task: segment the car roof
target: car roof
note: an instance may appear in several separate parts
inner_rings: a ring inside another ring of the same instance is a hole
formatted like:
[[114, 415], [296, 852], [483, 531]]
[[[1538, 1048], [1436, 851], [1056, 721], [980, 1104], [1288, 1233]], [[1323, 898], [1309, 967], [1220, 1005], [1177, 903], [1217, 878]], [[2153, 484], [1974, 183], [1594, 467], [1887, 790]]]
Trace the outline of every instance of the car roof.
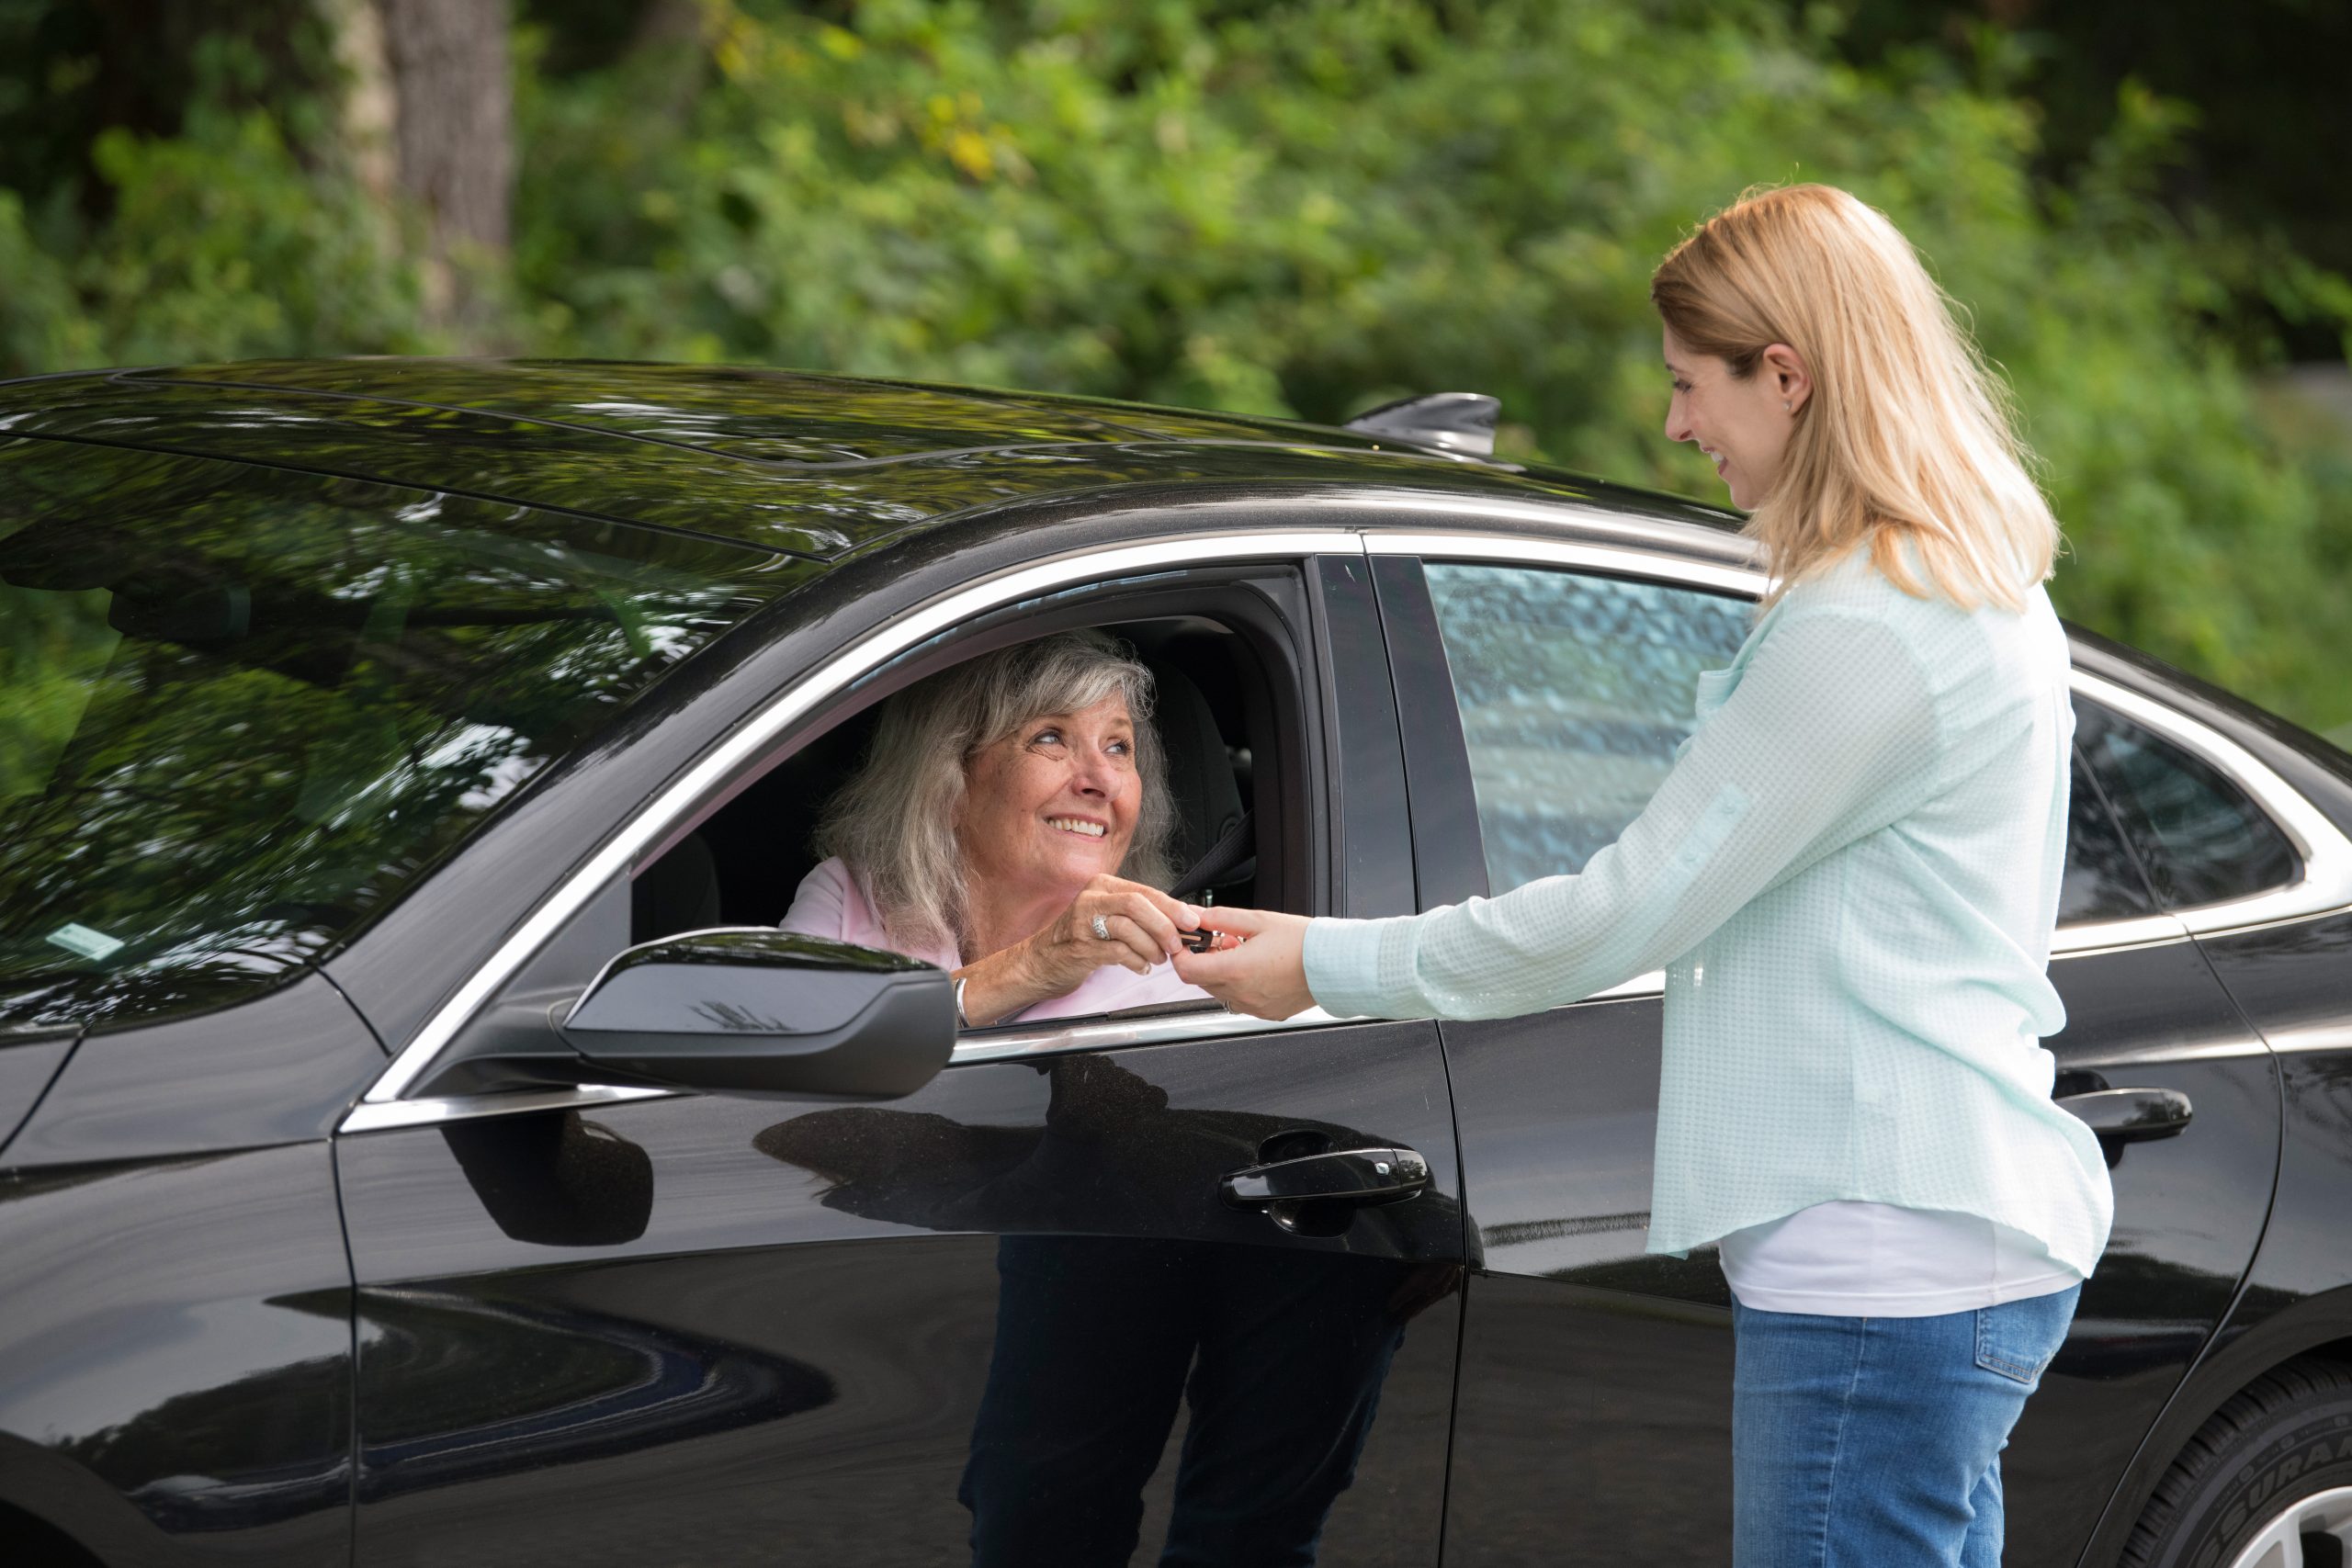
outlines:
[[826, 561], [959, 514], [1024, 502], [1170, 488], [1383, 487], [1552, 502], [1646, 518], [1716, 554], [1740, 525], [1736, 514], [1543, 467], [1480, 462], [1336, 427], [1115, 401], [757, 368], [584, 361], [345, 358], [96, 371], [0, 382], [0, 432], [254, 462], [565, 511]]

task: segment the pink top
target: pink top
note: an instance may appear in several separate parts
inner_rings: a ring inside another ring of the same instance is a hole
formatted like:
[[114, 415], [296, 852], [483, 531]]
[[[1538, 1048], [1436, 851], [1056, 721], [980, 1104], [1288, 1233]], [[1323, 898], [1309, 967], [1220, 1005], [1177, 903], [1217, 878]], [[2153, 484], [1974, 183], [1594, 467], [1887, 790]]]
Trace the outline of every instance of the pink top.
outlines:
[[[863, 886], [838, 856], [820, 863], [800, 883], [791, 907], [779, 926], [784, 931], [897, 952], [952, 972], [962, 961], [947, 946], [926, 952], [898, 947], [888, 935]], [[1098, 968], [1069, 993], [1035, 1003], [1000, 1021], [1028, 1021], [1102, 1013], [1115, 1010], [1186, 1000], [1212, 1000], [1205, 992], [1178, 977], [1171, 964], [1164, 962], [1142, 976], [1113, 963]]]

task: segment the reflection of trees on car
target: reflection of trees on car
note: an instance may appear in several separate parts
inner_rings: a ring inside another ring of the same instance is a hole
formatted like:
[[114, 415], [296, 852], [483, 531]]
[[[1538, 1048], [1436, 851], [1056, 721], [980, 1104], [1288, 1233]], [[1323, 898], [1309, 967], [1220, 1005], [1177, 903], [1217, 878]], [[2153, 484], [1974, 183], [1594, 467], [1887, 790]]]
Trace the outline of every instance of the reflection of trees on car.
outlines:
[[[362, 1388], [401, 1390], [383, 1408], [396, 1413], [368, 1429], [361, 1459], [370, 1500], [443, 1484], [623, 1454], [783, 1418], [831, 1403], [839, 1392], [826, 1372], [793, 1359], [605, 1314], [554, 1297], [485, 1299], [481, 1292], [379, 1288], [363, 1292], [358, 1332]], [[501, 1417], [484, 1421], [479, 1390], [488, 1382], [503, 1388]]]
[[[62, 1450], [137, 1501], [142, 1511], [169, 1529], [204, 1531], [264, 1526], [345, 1503], [348, 1483], [341, 1444], [349, 1417], [349, 1363], [340, 1353], [274, 1366], [206, 1388], [171, 1394], [122, 1421], [78, 1436]], [[348, 1323], [349, 1293], [336, 1289], [280, 1297], [273, 1305], [339, 1325]]]
[[[13, 890], [0, 946], [0, 974], [55, 984], [14, 1006], [14, 1017], [102, 1013], [135, 996], [142, 1011], [198, 1005], [295, 971], [424, 868], [550, 758], [576, 748], [656, 673], [717, 633], [749, 603], [736, 583], [766, 558], [742, 547], [347, 480], [236, 470], [209, 460], [23, 444], [0, 450], [19, 523], [0, 540], [0, 603], [8, 612], [10, 675], [38, 695], [8, 726], [15, 764], [0, 784], [0, 869]], [[83, 498], [95, 468], [117, 487], [96, 510]]]

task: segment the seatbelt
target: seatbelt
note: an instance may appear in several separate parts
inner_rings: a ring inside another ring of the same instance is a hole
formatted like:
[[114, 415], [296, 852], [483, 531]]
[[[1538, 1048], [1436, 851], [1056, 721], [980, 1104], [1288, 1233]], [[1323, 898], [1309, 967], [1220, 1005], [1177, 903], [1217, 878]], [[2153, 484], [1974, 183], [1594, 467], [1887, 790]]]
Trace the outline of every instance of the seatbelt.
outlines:
[[[1225, 880], [1254, 860], [1254, 825], [1251, 812], [1244, 811], [1228, 829], [1181, 876], [1172, 881], [1173, 889], [1207, 891], [1215, 883]], [[1188, 899], [1192, 902], [1213, 902], [1212, 898]]]

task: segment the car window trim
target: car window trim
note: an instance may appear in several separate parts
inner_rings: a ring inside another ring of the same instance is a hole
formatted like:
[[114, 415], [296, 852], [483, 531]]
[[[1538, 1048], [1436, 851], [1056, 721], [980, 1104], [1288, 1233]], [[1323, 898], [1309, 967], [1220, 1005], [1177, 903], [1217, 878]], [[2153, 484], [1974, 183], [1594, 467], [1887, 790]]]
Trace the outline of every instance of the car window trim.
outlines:
[[[1435, 518], [1469, 512], [1572, 529], [1611, 525], [1583, 506], [1457, 506], [1444, 495], [1351, 495], [1316, 501], [1333, 521], [1320, 525], [1294, 520], [1303, 506], [1269, 505], [1295, 515], [1281, 527], [1248, 532], [1187, 534], [1076, 550], [969, 583], [899, 617], [833, 656], [778, 694], [646, 806], [556, 890], [429, 1019], [347, 1115], [338, 1131], [354, 1134], [517, 1111], [669, 1097], [674, 1090], [602, 1086], [446, 1101], [401, 1099], [469, 1019], [592, 896], [723, 781], [812, 710], [888, 660], [973, 615], [1093, 578], [1242, 559], [1307, 559], [1321, 554], [1396, 555], [1563, 568], [1760, 598], [1770, 581], [1761, 570], [1673, 555], [1669, 530], [1653, 543], [1624, 546], [1508, 533], [1445, 532], [1371, 525], [1344, 517], [1341, 508], [1415, 510]], [[2304, 877], [2289, 886], [2215, 905], [2120, 920], [2075, 923], [2054, 932], [2051, 958], [2082, 956], [2304, 919], [2352, 908], [2352, 843], [2279, 775], [2227, 738], [2156, 701], [2077, 667], [2071, 686], [2143, 722], [2224, 772], [2270, 814], [2302, 856]], [[1346, 1023], [1318, 1009], [1278, 1023], [1219, 1010], [985, 1032], [957, 1046], [949, 1065], [1119, 1046], [1198, 1040]], [[1563, 1006], [1663, 995], [1664, 972], [1654, 970]], [[1640, 541], [1642, 525], [1623, 518], [1614, 524]]]
[[[2242, 898], [2120, 919], [2069, 922], [2053, 932], [2052, 958], [2088, 955], [2314, 918], [2352, 908], [2352, 842], [2286, 781], [2244, 748], [2179, 711], [2078, 667], [2070, 671], [2070, 688], [2140, 721], [2195, 754], [2238, 784], [2287, 834], [2305, 870], [2299, 881]], [[1515, 535], [1373, 529], [1364, 537], [1368, 555], [1414, 555], [1425, 562], [1464, 561], [1571, 570], [1759, 598], [1770, 581], [1761, 570], [1664, 556], [1642, 549]], [[1654, 971], [1589, 998], [1663, 994], [1663, 971]]]
[[2212, 936], [2336, 914], [2352, 906], [2352, 841], [2321, 811], [2276, 772], [2236, 741], [2163, 703], [2107, 678], [2078, 670], [2074, 672], [2074, 688], [2187, 750], [2235, 784], [2287, 838], [2301, 863], [2301, 874], [2295, 880], [2255, 894], [2168, 911], [2194, 936]]
[[[1507, 535], [1491, 536], [1374, 529], [1363, 536], [1367, 556], [1409, 556], [1420, 559], [1478, 561], [1568, 569], [1759, 598], [1768, 583], [1765, 573], [1608, 546]], [[1219, 1038], [1239, 1033], [1345, 1022], [1317, 1009], [1280, 1023], [1226, 1013], [1168, 1016], [1125, 1026], [1114, 1021], [1001, 1029], [958, 1045], [950, 1065], [1124, 1045]], [[2159, 912], [2123, 919], [2072, 922], [2054, 931], [2050, 953], [2052, 961], [2189, 941], [2190, 927], [2175, 913]], [[1664, 971], [1656, 969], [1561, 1006], [1663, 996]], [[2070, 684], [2101, 700], [2113, 683], [2075, 669]], [[2204, 754], [2188, 730], [2203, 728], [2184, 717], [2165, 734]], [[2207, 758], [2234, 779], [2239, 775], [2220, 758]], [[2278, 789], [2292, 789], [2271, 774]]]
[[[557, 888], [433, 1013], [366, 1092], [340, 1130], [356, 1132], [446, 1119], [456, 1111], [436, 1102], [403, 1099], [462, 1028], [594, 895], [708, 795], [809, 713], [891, 659], [976, 615], [1015, 602], [1098, 579], [1136, 575], [1170, 568], [1250, 559], [1302, 560], [1326, 554], [1363, 554], [1362, 534], [1335, 518], [1330, 525], [1172, 535], [1140, 542], [1089, 547], [1010, 569], [951, 591], [875, 628], [780, 692], [640, 808]], [[499, 1095], [496, 1110], [509, 1109], [510, 1098]], [[398, 1107], [414, 1108], [413, 1118], [395, 1113]]]
[[[1091, 1018], [1050, 1025], [1001, 1025], [967, 1032], [955, 1049], [947, 1068], [984, 1063], [1034, 1059], [1074, 1053], [1345, 1026], [1379, 1021], [1335, 1016], [1317, 1008], [1281, 1021], [1271, 1021], [1205, 1005], [1195, 1010], [1137, 1018]], [[359, 1103], [346, 1116], [337, 1131], [356, 1134], [546, 1110], [581, 1110], [618, 1103], [692, 1096], [689, 1090], [638, 1086], [584, 1086], [577, 1088]]]
[[1364, 552], [1373, 556], [1413, 556], [1430, 561], [1487, 562], [1561, 568], [1708, 590], [1752, 600], [1762, 597], [1770, 578], [1760, 570], [1658, 554], [1647, 549], [1512, 534], [1441, 533], [1397, 529], [1371, 529], [1364, 534]]
[[950, 1067], [983, 1062], [1022, 1059], [1072, 1052], [1211, 1040], [1240, 1035], [1335, 1027], [1382, 1021], [1339, 1016], [1316, 1007], [1280, 1021], [1237, 1013], [1210, 1003], [1194, 1010], [1138, 1018], [1098, 1017], [1053, 1023], [1000, 1026], [967, 1032], [951, 1057]]

